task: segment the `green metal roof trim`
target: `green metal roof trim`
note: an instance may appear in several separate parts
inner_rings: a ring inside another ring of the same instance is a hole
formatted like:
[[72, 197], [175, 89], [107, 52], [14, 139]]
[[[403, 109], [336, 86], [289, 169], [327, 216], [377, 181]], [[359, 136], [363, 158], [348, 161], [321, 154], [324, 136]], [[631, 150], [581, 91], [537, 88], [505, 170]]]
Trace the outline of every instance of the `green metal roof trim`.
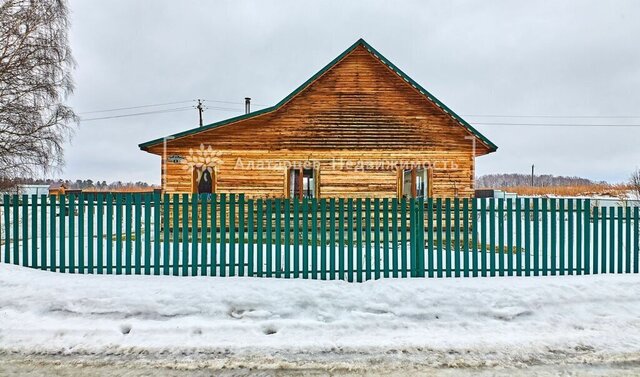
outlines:
[[163, 143], [165, 139], [174, 139], [194, 134], [244, 120], [256, 117], [276, 110], [286, 103], [330, 69], [357, 47], [361, 45], [413, 87], [427, 97], [427, 99], [439, 107], [461, 125], [468, 129], [471, 133], [480, 139], [493, 151], [497, 150], [497, 146], [488, 139], [416, 82], [407, 75], [361, 38], [287, 96], [275, 105], [264, 109], [234, 117], [174, 134], [168, 137], [160, 138], [139, 144], [140, 149], [144, 150], [151, 146]]

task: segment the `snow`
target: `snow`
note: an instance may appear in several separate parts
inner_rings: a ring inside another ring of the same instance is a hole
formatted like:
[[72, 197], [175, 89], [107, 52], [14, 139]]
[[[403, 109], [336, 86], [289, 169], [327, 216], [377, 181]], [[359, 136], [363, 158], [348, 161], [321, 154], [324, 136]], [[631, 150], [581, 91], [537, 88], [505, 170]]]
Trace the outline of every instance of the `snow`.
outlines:
[[282, 365], [286, 363], [325, 364], [338, 365], [348, 359], [351, 367], [355, 356], [367, 367], [407, 362], [436, 367], [440, 365], [476, 366], [568, 362], [595, 363], [610, 360], [637, 360], [640, 350], [640, 275], [623, 275], [417, 279], [387, 279], [358, 284], [339, 281], [195, 277], [77, 275], [47, 272], [0, 264], [0, 354], [25, 355], [79, 355], [136, 357], [143, 355], [145, 360], [175, 358], [206, 361], [220, 365]]

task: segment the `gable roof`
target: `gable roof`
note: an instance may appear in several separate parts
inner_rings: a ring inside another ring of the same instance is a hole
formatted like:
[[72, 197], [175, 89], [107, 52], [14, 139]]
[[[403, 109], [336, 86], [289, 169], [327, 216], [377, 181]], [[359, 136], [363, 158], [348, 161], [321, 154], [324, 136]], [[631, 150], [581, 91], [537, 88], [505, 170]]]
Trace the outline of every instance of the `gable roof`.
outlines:
[[447, 114], [455, 121], [466, 129], [488, 147], [492, 151], [496, 151], [498, 147], [463, 119], [402, 71], [365, 41], [361, 37], [352, 45], [283, 99], [273, 106], [249, 113], [227, 119], [184, 131], [166, 137], [155, 139], [138, 145], [141, 150], [145, 150], [150, 147], [161, 143], [168, 138], [172, 139], [179, 138], [231, 124], [244, 120], [257, 117], [277, 110], [305, 89], [321, 76], [332, 68], [353, 50], [359, 46], [363, 47], [377, 59], [398, 75], [405, 81], [423, 95], [429, 101], [438, 107]]

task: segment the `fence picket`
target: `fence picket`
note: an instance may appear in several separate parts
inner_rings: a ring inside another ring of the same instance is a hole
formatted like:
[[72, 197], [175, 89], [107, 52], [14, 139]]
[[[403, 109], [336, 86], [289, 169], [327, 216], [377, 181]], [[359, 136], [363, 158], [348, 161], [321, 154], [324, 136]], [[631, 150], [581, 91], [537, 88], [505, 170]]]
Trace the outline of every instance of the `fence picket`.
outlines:
[[[47, 242], [48, 238], [47, 231], [47, 195], [44, 194], [40, 196], [40, 209], [41, 213], [40, 218], [40, 259], [41, 257], [40, 267], [43, 271], [47, 269], [47, 257], [48, 253], [47, 248]], [[81, 232], [79, 241], [80, 243], [79, 250], [81, 250], [80, 256], [84, 256], [84, 236]], [[8, 228], [6, 228], [5, 235], [5, 243], [9, 246], [8, 237]], [[84, 265], [82, 259], [80, 263], [82, 269], [79, 273], [84, 273]], [[81, 211], [80, 220], [83, 221], [83, 214]], [[81, 210], [85, 207], [81, 205]], [[4, 216], [8, 216], [8, 213]], [[5, 217], [6, 220], [8, 217]]]
[[[237, 250], [236, 245], [236, 207], [238, 203], [236, 194], [231, 193], [233, 194], [229, 194], [228, 206], [229, 220], [228, 218], [229, 232], [228, 237], [229, 237], [228, 260], [228, 276], [236, 276], [236, 254]], [[266, 203], [270, 207], [270, 203]], [[270, 272], [270, 269], [266, 270]]]
[[[490, 199], [489, 204], [490, 204], [489, 213], [489, 219], [490, 243], [489, 258], [490, 269], [489, 276], [496, 276], [496, 261], [497, 255], [496, 244], [496, 202], [494, 199]], [[499, 204], [502, 199], [499, 199], [498, 204]]]
[[639, 273], [640, 243], [640, 208], [635, 206], [634, 211], [634, 232], [633, 230], [635, 240], [634, 244], [635, 248], [633, 252], [633, 269], [634, 273]]
[[[220, 249], [219, 254], [219, 276], [224, 277], [227, 275], [227, 234], [226, 236], [227, 228], [227, 194], [220, 194], [219, 215], [220, 229], [219, 231], [220, 235], [220, 241], [219, 245]], [[262, 270], [262, 264], [259, 265], [260, 271]], [[259, 242], [261, 243], [261, 239]]]
[[583, 228], [584, 232], [583, 241], [583, 274], [590, 274], [591, 268], [590, 252], [591, 248], [591, 237], [590, 233], [591, 225], [591, 204], [589, 199], [584, 199], [583, 214], [584, 217], [583, 222]]
[[7, 194], [3, 194], [3, 207], [4, 229], [4, 250], [3, 263], [10, 263], [11, 243], [11, 235], [10, 237], [12, 227], [11, 224], [10, 203], [11, 197]]
[[29, 220], [28, 206], [29, 202], [28, 195], [22, 195], [21, 199], [22, 221], [20, 221], [22, 230], [22, 253], [21, 266], [29, 266], [29, 244], [28, 240], [29, 238], [28, 233], [29, 229], [29, 225], [28, 218]]
[[67, 261], [66, 254], [66, 221], [67, 203], [67, 199], [65, 195], [60, 195], [59, 208], [60, 208], [59, 213], [59, 264], [60, 262], [59, 268], [60, 272], [66, 272], [66, 265]]
[[[106, 230], [105, 234], [106, 240], [106, 274], [113, 274], [113, 242], [114, 244], [113, 235], [113, 197], [111, 193], [106, 194]], [[80, 198], [80, 203], [84, 203], [84, 199]], [[80, 204], [80, 209], [83, 209], [83, 204]], [[83, 253], [82, 249], [80, 255], [82, 255]], [[148, 271], [146, 274], [149, 275]], [[79, 217], [82, 219], [82, 216]]]
[[318, 236], [317, 232], [318, 226], [318, 202], [316, 198], [311, 198], [311, 233], [312, 237], [311, 242], [311, 279], [318, 279], [319, 272], [318, 263]]
[[[125, 274], [129, 275], [132, 274], [132, 211], [132, 194], [128, 193], [125, 196], [125, 251]], [[178, 217], [178, 213], [174, 213], [174, 217]], [[177, 223], [174, 230], [175, 232], [177, 229]], [[99, 203], [100, 199], [96, 202]]]
[[635, 206], [634, 211], [634, 229], [633, 231], [635, 240], [634, 244], [635, 248], [633, 252], [633, 273], [639, 273], [640, 243], [640, 208]]
[[309, 230], [308, 226], [309, 208], [309, 199], [303, 198], [301, 203], [302, 207], [302, 212], [301, 216], [302, 224], [302, 263], [302, 277], [306, 280], [309, 276], [309, 240], [308, 236]]
[[[257, 208], [256, 217], [257, 226], [256, 227], [257, 238], [256, 259], [256, 274], [259, 278], [263, 276], [264, 268], [264, 254], [263, 231], [263, 226], [264, 222], [263, 213], [263, 199], [257, 199], [256, 204]], [[221, 232], [222, 230], [222, 224], [221, 226]]]
[[593, 255], [592, 259], [593, 263], [593, 273], [596, 274], [600, 273], [602, 271], [600, 263], [601, 263], [601, 259], [599, 253], [600, 244], [599, 241], [599, 208], [596, 206], [594, 206], [593, 211], [593, 234], [592, 232], [593, 240]]
[[480, 243], [481, 243], [480, 247], [481, 251], [480, 260], [480, 268], [481, 276], [486, 277], [488, 272], [487, 259], [487, 205], [488, 199], [480, 199], [481, 203], [480, 212], [480, 223], [481, 221], [480, 230]]
[[434, 211], [433, 202], [433, 198], [428, 198], [427, 205], [427, 235], [428, 249], [426, 261], [428, 273], [427, 274], [428, 277], [434, 277], [435, 273], [435, 261], [434, 238], [434, 221], [433, 217]]
[[327, 220], [326, 201], [322, 200], [320, 203], [320, 227], [321, 225], [320, 233], [321, 237], [320, 242], [321, 247], [320, 258], [320, 265], [321, 269], [320, 274], [320, 280], [327, 280], [327, 235], [326, 224]]
[[[11, 256], [11, 263], [18, 265], [19, 263], [19, 231], [20, 227], [19, 216], [19, 197], [16, 195], [12, 195], [11, 199], [12, 209], [12, 218], [13, 238], [12, 236], [13, 246]], [[55, 243], [54, 246], [55, 249]]]
[[618, 206], [617, 217], [616, 216], [617, 230], [616, 236], [617, 244], [617, 268], [616, 273], [622, 273], [623, 271], [624, 250], [623, 243], [623, 208]]
[[559, 203], [559, 212], [558, 216], [559, 230], [559, 267], [559, 275], [565, 275], [566, 271], [566, 251], [565, 247], [566, 243], [565, 240], [566, 236], [565, 229], [565, 200], [560, 198]]
[[179, 215], [181, 220], [180, 223], [181, 243], [179, 263], [181, 267], [180, 272], [180, 276], [188, 276], [190, 259], [189, 250], [189, 194], [182, 194], [180, 200], [180, 208]]
[[459, 198], [455, 197], [453, 202], [453, 206], [454, 236], [454, 277], [461, 277], [461, 261], [462, 257], [461, 252], [460, 214], [460, 203]]
[[548, 230], [549, 226], [548, 211], [548, 201], [544, 200], [542, 202], [541, 214], [542, 218], [542, 255], [541, 257], [542, 261], [541, 272], [543, 276], [548, 275], [548, 255], [549, 257], [548, 248], [549, 244], [548, 239]]
[[190, 242], [191, 259], [190, 257], [191, 268], [190, 270], [191, 276], [197, 276], [199, 263], [198, 262], [198, 246], [199, 242], [198, 237], [198, 226], [200, 217], [199, 214], [199, 206], [200, 196], [195, 194], [191, 196], [190, 211], [191, 215], [190, 230], [191, 244]]
[[[122, 274], [123, 260], [122, 237], [122, 194], [116, 194], [115, 201], [116, 205], [115, 212], [115, 217], [116, 230], [115, 228], [116, 246], [115, 254], [116, 262], [116, 274]], [[90, 225], [92, 220], [92, 216], [90, 213], [88, 221]], [[92, 199], [88, 199], [88, 205], [91, 206], [92, 204]], [[90, 236], [89, 246], [93, 243]], [[169, 244], [168, 239], [165, 246], [168, 248]], [[168, 271], [169, 270], [165, 271], [165, 275], [168, 275]], [[168, 219], [168, 215], [164, 217]], [[168, 232], [168, 224], [166, 228]], [[93, 226], [89, 225], [90, 229]], [[168, 213], [168, 210], [165, 212]]]
[[557, 220], [556, 199], [554, 198], [549, 199], [550, 205], [550, 219], [551, 217], [550, 226], [551, 224], [550, 231], [551, 236], [550, 249], [550, 258], [549, 262], [550, 266], [550, 275], [557, 275], [557, 253], [558, 255], [557, 246]]
[[504, 224], [505, 220], [505, 213], [504, 211], [505, 199], [498, 199], [498, 216], [497, 220], [498, 232], [498, 248], [497, 253], [494, 249], [494, 254], [498, 259], [498, 272], [497, 272], [499, 276], [504, 276], [505, 272], [505, 228]]
[[515, 207], [516, 231], [515, 245], [517, 253], [515, 257], [516, 261], [515, 272], [516, 276], [522, 276], [522, 259], [523, 255], [522, 240], [522, 198], [517, 198], [515, 203]]
[[[168, 194], [164, 194], [163, 197], [162, 209], [163, 245], [163, 252], [162, 259], [163, 275], [169, 275], [170, 267], [170, 201], [170, 197]], [[116, 200], [116, 208], [120, 208], [119, 199], [119, 194]], [[121, 217], [117, 216], [117, 227], [120, 228], [120, 218]], [[120, 252], [115, 252], [118, 256], [117, 262], [121, 261], [120, 260]], [[120, 241], [118, 237], [118, 245], [120, 245]], [[121, 267], [117, 267], [117, 271], [119, 271]]]
[[266, 226], [266, 269], [266, 277], [272, 277], [272, 273], [274, 272], [273, 257], [273, 251], [272, 228], [272, 202], [267, 200], [265, 204], [266, 208], [265, 214]]
[[209, 199], [210, 201], [210, 194], [203, 194], [199, 196], [200, 206], [200, 253], [199, 268], [201, 276], [207, 276], [208, 257], [209, 253], [208, 246], [209, 246], [208, 231], [208, 221], [209, 217], [208, 214], [208, 210], [210, 206]]
[[[30, 267], [37, 268], [39, 263], [37, 252], [37, 239], [38, 241], [37, 233], [38, 229], [37, 224], [38, 224], [37, 217], [38, 214], [37, 209], [37, 195], [33, 194], [31, 197], [31, 228], [30, 226], [31, 234], [31, 260]], [[75, 237], [70, 237], [70, 243], [75, 245]], [[26, 244], [27, 240], [24, 241]]]
[[399, 240], [398, 225], [398, 200], [392, 200], [392, 261], [393, 277], [396, 278], [399, 276], [399, 267], [398, 244]]
[[104, 223], [103, 225], [104, 217], [104, 195], [100, 193], [96, 195], [96, 214], [97, 218], [96, 231], [96, 240], [97, 244], [96, 251], [96, 270], [97, 274], [104, 274], [104, 247], [103, 243], [104, 235]]
[[398, 257], [399, 257], [398, 268], [399, 276], [403, 277], [407, 276], [406, 272], [406, 268], [407, 240], [406, 216], [407, 214], [406, 210], [407, 202], [406, 198], [402, 198], [399, 203], [400, 206], [399, 211], [399, 222], [400, 220], [399, 233], [400, 245]]
[[[57, 269], [56, 231], [56, 218], [57, 196], [50, 196], [49, 206], [50, 228], [49, 235], [50, 233], [50, 256], [49, 260], [50, 266], [50, 270], [55, 272]], [[91, 267], [90, 268], [89, 273], [93, 272], [92, 271]], [[16, 224], [15, 219], [14, 220], [14, 224]], [[13, 229], [16, 229], [15, 225]], [[91, 262], [89, 265], [91, 266]]]
[[338, 261], [338, 279], [345, 279], [345, 231], [344, 212], [345, 214], [344, 199], [339, 197], [338, 204], [339, 228], [339, 238]]
[[470, 233], [469, 202], [469, 198], [464, 198], [462, 207], [463, 219], [463, 235], [464, 239], [463, 244], [463, 277], [470, 277]]
[[353, 204], [354, 203], [352, 198], [348, 198], [347, 203], [347, 267], [347, 281], [352, 282], [354, 281], [354, 244], [353, 235], [354, 231]]
[[446, 197], [445, 202], [445, 238], [444, 236], [445, 245], [446, 265], [445, 269], [446, 277], [450, 277], [453, 276], [452, 271], [452, 259], [453, 255], [452, 248], [452, 230], [451, 225], [452, 221], [451, 212], [451, 199]]
[[[160, 253], [161, 215], [160, 211], [161, 205], [161, 197], [159, 192], [155, 192], [153, 196], [153, 212], [154, 216], [153, 225], [153, 259], [153, 275], [160, 275]], [[162, 242], [165, 243], [169, 242]]]
[[[364, 256], [365, 276], [365, 280], [371, 280], [372, 274], [372, 263], [371, 234], [372, 230], [371, 225], [371, 198], [366, 198], [364, 203], [365, 207], [365, 213], [364, 236], [365, 247]], [[360, 245], [360, 251], [362, 248]]]
[[[514, 268], [513, 269], [514, 255], [513, 232], [513, 201], [510, 197], [507, 201], [507, 247], [506, 251], [507, 255], [507, 276], [513, 276]], [[521, 251], [517, 250], [518, 254]]]
[[364, 273], [363, 268], [363, 242], [362, 235], [363, 237], [362, 220], [362, 210], [363, 202], [361, 198], [357, 198], [356, 201], [356, 250], [355, 254], [356, 262], [356, 279], [358, 282], [362, 282]]
[[218, 273], [217, 269], [219, 265], [218, 259], [219, 255], [218, 249], [219, 239], [218, 225], [219, 219], [218, 198], [216, 194], [212, 194], [210, 204], [210, 213], [211, 221], [210, 219], [211, 226], [210, 255], [208, 259], [209, 265], [209, 276], [216, 276]]
[[582, 258], [583, 256], [582, 252], [583, 248], [583, 225], [582, 204], [583, 204], [581, 199], [576, 199], [576, 211], [575, 209], [576, 216], [576, 245], [575, 264], [576, 274], [580, 276], [583, 272], [583, 262]]
[[179, 262], [180, 232], [179, 228], [180, 222], [179, 223], [180, 215], [180, 203], [179, 194], [173, 194], [172, 197], [171, 208], [172, 206], [172, 230], [171, 228], [172, 236], [172, 255], [171, 259], [172, 269], [172, 273], [175, 277], [179, 275]]
[[532, 252], [531, 245], [531, 203], [529, 198], [524, 198], [524, 211], [525, 209], [524, 218], [524, 241], [525, 249], [524, 254], [524, 276], [531, 276], [531, 256]]
[[616, 255], [615, 250], [615, 224], [614, 220], [615, 216], [615, 207], [611, 206], [613, 207], [609, 207], [609, 259], [609, 273], [615, 273], [615, 259]]
[[[255, 245], [254, 222], [255, 222], [254, 215], [255, 208], [253, 199], [249, 199], [247, 202], [247, 223], [248, 227], [247, 231], [248, 235], [247, 258], [247, 275], [250, 277], [255, 276]], [[286, 268], [285, 277], [287, 278], [289, 277], [288, 272], [288, 267]], [[287, 240], [288, 238], [288, 231], [287, 234]]]
[[572, 199], [567, 199], [568, 223], [568, 249], [567, 254], [568, 271], [569, 276], [574, 274], [574, 245], [574, 218], [575, 210], [574, 203]]
[[[335, 225], [336, 221], [336, 202], [334, 197], [329, 200], [329, 225], [330, 229], [329, 252], [329, 279], [336, 279], [336, 229]], [[339, 246], [342, 248], [342, 245]]]
[[300, 218], [299, 199], [295, 197], [291, 200], [293, 200], [293, 262], [293, 278], [299, 278], [300, 266]]
[[237, 258], [238, 268], [238, 276], [245, 276], [245, 270], [246, 266], [245, 261], [245, 194], [239, 194], [238, 199], [238, 254]]
[[632, 231], [631, 222], [631, 207], [625, 207], [625, 239], [625, 273], [631, 273], [631, 256], [632, 252], [631, 241], [631, 229]]

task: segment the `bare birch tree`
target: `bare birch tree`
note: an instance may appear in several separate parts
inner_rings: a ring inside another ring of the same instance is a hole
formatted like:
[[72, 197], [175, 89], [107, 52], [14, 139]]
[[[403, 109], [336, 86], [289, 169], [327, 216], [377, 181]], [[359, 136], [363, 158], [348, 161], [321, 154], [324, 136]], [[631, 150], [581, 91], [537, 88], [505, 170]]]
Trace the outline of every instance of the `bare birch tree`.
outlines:
[[631, 176], [629, 181], [629, 185], [631, 193], [631, 194], [636, 200], [640, 200], [640, 168], [634, 171]]
[[63, 165], [63, 145], [72, 133], [77, 117], [72, 109], [64, 104], [65, 99], [71, 94], [74, 88], [71, 73], [75, 65], [68, 40], [69, 14], [66, 0], [0, 0], [0, 177], [4, 179], [46, 173]]

